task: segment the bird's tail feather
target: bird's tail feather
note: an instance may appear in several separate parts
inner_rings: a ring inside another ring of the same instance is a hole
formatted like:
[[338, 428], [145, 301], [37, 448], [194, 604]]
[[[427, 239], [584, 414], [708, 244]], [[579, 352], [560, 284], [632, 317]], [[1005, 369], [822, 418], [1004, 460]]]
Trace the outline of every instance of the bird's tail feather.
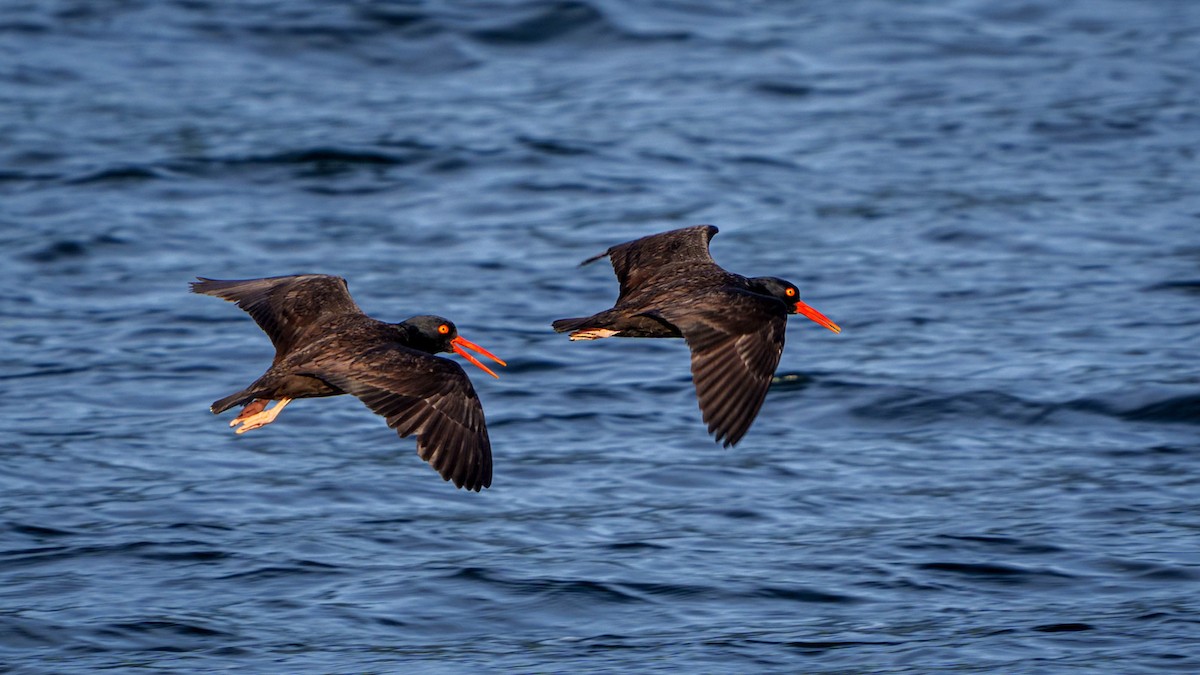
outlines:
[[243, 390], [213, 402], [210, 408], [214, 414], [219, 414], [235, 406], [252, 401], [256, 397], [248, 390]]
[[581, 317], [577, 318], [568, 318], [556, 320], [551, 324], [555, 331], [560, 333], [578, 330], [586, 326], [592, 317]]
[[606, 250], [606, 251], [597, 255], [591, 257], [583, 261], [579, 265], [580, 267], [585, 266], [598, 260], [602, 259], [606, 257], [610, 254], [610, 250]]

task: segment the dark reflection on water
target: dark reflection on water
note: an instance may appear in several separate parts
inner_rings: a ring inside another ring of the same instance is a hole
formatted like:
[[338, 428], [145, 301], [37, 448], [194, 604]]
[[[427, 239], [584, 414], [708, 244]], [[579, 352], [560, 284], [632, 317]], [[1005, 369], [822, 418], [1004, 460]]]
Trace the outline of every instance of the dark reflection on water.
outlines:
[[[19, 672], [85, 672], [137, 665], [183, 671], [501, 671], [906, 672], [1195, 671], [1200, 396], [1196, 171], [1199, 8], [1185, 2], [861, 3], [640, 4], [589, 2], [378, 3], [10, 3], [0, 10], [0, 355], [0, 663]], [[192, 276], [241, 277], [305, 271], [344, 274], [361, 306], [383, 319], [438, 312], [510, 363], [499, 381], [477, 379], [496, 453], [495, 487], [479, 495], [453, 491], [355, 399], [298, 401], [271, 427], [237, 438], [205, 406], [255, 375], [272, 355], [267, 340], [235, 307], [185, 293]], [[619, 240], [702, 221], [722, 226], [713, 254], [733, 271], [793, 278], [811, 303], [846, 329], [839, 336], [793, 320], [778, 377], [756, 424], [739, 448], [724, 451], [705, 436], [689, 381], [685, 345], [660, 340], [571, 344], [548, 330], [549, 320], [607, 307], [617, 289], [608, 269], [576, 264]]]

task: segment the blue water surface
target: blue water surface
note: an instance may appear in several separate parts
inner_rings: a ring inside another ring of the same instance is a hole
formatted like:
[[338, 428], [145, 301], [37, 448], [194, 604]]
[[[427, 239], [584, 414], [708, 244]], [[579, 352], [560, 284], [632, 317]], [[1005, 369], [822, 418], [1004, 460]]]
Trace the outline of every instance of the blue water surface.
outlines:
[[[1200, 4], [1184, 0], [630, 2], [626, 0], [285, 2], [12, 0], [0, 7], [0, 663], [7, 672], [608, 672], [1009, 673], [1200, 672]], [[509, 363], [500, 380], [471, 374], [487, 412], [497, 468], [493, 488], [477, 494], [452, 489], [376, 416], [350, 397], [295, 402], [272, 426], [236, 437], [207, 404], [245, 385], [270, 363], [270, 342], [236, 306], [186, 292], [192, 277], [241, 278], [300, 272], [343, 274], [362, 308], [385, 321], [436, 312]], [[843, 333], [793, 318], [777, 380], [752, 430], [733, 450], [712, 443], [699, 417], [681, 340], [568, 342], [548, 322], [609, 307], [617, 286], [606, 264], [576, 265], [619, 241], [700, 222], [719, 225], [713, 256], [733, 272], [788, 277]]]

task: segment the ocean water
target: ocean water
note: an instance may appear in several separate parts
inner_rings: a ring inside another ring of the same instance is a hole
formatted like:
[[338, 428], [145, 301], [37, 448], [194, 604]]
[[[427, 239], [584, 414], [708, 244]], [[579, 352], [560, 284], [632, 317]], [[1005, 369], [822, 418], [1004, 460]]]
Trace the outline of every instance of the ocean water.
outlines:
[[[1200, 671], [1200, 3], [1180, 0], [626, 2], [622, 0], [408, 2], [12, 0], [0, 8], [0, 667], [9, 672], [604, 672], [1011, 673]], [[268, 340], [236, 306], [186, 292], [192, 277], [243, 278], [300, 272], [343, 274], [362, 308], [385, 321], [436, 312], [510, 363], [497, 380], [471, 373], [488, 417], [497, 473], [491, 490], [454, 491], [359, 402], [349, 397], [295, 402], [274, 425], [237, 437], [206, 406], [255, 378], [272, 358]], [[699, 222], [719, 225], [712, 252], [731, 271], [793, 279], [809, 303], [845, 328], [840, 336], [794, 318], [776, 382], [751, 433], [733, 450], [714, 445], [699, 420], [682, 341], [566, 341], [548, 322], [609, 307], [617, 288], [607, 265], [576, 266], [615, 242]]]

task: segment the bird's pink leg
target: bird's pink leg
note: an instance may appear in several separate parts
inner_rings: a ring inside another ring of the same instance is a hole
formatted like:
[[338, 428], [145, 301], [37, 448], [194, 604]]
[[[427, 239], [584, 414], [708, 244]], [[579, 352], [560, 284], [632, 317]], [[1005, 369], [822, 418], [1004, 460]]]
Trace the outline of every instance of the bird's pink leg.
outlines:
[[605, 338], [613, 336], [620, 332], [603, 328], [592, 328], [590, 329], [583, 329], [572, 332], [569, 336], [570, 341], [588, 340], [592, 340]]
[[234, 427], [240, 424], [249, 418], [263, 411], [266, 407], [269, 401], [266, 399], [255, 399], [244, 407], [240, 413], [229, 423], [229, 427]]
[[292, 398], [281, 398], [274, 407], [268, 410], [262, 410], [242, 420], [242, 426], [236, 430], [236, 434], [241, 434], [251, 430], [259, 428], [268, 424], [272, 423], [286, 405], [291, 402]]

